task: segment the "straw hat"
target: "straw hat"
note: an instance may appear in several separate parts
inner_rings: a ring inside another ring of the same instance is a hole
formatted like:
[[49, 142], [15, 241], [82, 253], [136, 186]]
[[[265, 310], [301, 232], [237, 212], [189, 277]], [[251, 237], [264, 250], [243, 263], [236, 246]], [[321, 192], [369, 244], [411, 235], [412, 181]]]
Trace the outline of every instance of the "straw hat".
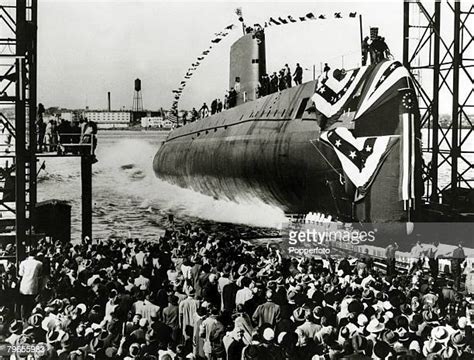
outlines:
[[372, 319], [368, 324], [366, 328], [367, 331], [371, 333], [378, 333], [384, 330], [385, 328], [384, 324], [380, 322], [380, 321], [376, 319]]
[[270, 328], [268, 326], [263, 332], [263, 336], [261, 337], [267, 341], [271, 341], [273, 340], [275, 335], [274, 331]]
[[431, 332], [431, 337], [434, 341], [438, 342], [443, 343], [447, 342], [449, 339], [449, 334], [447, 329], [443, 326], [436, 326], [438, 327], [434, 327]]
[[21, 333], [23, 329], [23, 325], [21, 321], [17, 320], [15, 320], [10, 324], [9, 328], [9, 332], [12, 334], [19, 334]]
[[367, 325], [370, 322], [365, 314], [359, 314], [357, 318], [357, 324], [362, 327]]
[[465, 346], [466, 344], [466, 339], [464, 334], [460, 331], [456, 331], [456, 332], [452, 334], [450, 339], [453, 346], [457, 348], [461, 348]]
[[28, 320], [28, 324], [34, 327], [40, 327], [42, 323], [43, 319], [43, 316], [40, 314], [34, 314], [30, 316]]
[[81, 315], [85, 314], [87, 310], [87, 306], [83, 303], [81, 303], [77, 305], [76, 308], [78, 310], [81, 312]]
[[388, 345], [393, 346], [398, 340], [398, 333], [395, 332], [391, 330], [387, 330], [382, 336], [383, 339]]
[[240, 276], [244, 276], [248, 273], [249, 269], [247, 265], [246, 264], [242, 264], [239, 268], [238, 271], [238, 275]]
[[293, 316], [295, 321], [300, 322], [305, 321], [307, 316], [310, 314], [310, 310], [308, 308], [304, 307], [297, 307], [293, 312]]
[[443, 347], [441, 343], [434, 341], [436, 340], [430, 339], [432, 340], [426, 341], [424, 343], [422, 352], [425, 357], [429, 355], [430, 354], [438, 354], [442, 351]]

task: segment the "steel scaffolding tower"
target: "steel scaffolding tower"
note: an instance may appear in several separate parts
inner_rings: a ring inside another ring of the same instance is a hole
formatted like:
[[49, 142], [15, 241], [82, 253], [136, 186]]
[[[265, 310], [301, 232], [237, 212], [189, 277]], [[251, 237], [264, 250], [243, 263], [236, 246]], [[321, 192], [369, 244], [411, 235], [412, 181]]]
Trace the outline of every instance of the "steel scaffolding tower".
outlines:
[[[418, 92], [422, 125], [428, 135], [423, 140], [425, 192], [426, 200], [439, 204], [441, 196], [448, 190], [454, 195], [462, 188], [472, 189], [474, 184], [474, 149], [468, 149], [469, 143], [474, 143], [474, 90], [473, 86], [474, 48], [474, 5], [455, 1], [438, 1], [405, 0], [404, 5], [403, 46], [403, 63], [413, 74]], [[440, 174], [447, 172], [451, 175], [445, 179]], [[449, 116], [443, 116], [442, 111], [448, 112]]]
[[[25, 248], [33, 232], [32, 223], [36, 201], [36, 135], [35, 131], [36, 109], [36, 61], [37, 51], [36, 47], [37, 19], [37, 0], [17, 0], [15, 1], [4, 1], [0, 6], [0, 48], [0, 122], [7, 137], [7, 143], [0, 148], [0, 158], [2, 162], [3, 175], [2, 179], [6, 184], [8, 175], [14, 175], [14, 194], [13, 199], [4, 199], [0, 200], [2, 215], [6, 213], [11, 215], [10, 220], [15, 219], [13, 232], [15, 237], [16, 251], [16, 260], [23, 259]], [[3, 113], [14, 111], [14, 123], [11, 117]], [[14, 152], [10, 151], [11, 141], [14, 141]]]
[[[11, 237], [15, 239], [15, 256], [2, 256], [18, 263], [25, 257], [26, 246], [31, 244], [34, 237], [35, 212], [37, 200], [37, 158], [42, 157], [81, 156], [82, 212], [82, 236], [92, 236], [92, 164], [94, 160], [94, 134], [89, 142], [77, 144], [65, 143], [58, 144], [65, 147], [74, 146], [81, 149], [79, 153], [68, 154], [60, 153], [47, 153], [37, 154], [37, 135], [36, 131], [37, 107], [37, 0], [1, 0], [0, 5], [0, 135], [7, 139], [0, 144], [0, 240], [11, 242]], [[8, 184], [14, 177], [14, 184]]]

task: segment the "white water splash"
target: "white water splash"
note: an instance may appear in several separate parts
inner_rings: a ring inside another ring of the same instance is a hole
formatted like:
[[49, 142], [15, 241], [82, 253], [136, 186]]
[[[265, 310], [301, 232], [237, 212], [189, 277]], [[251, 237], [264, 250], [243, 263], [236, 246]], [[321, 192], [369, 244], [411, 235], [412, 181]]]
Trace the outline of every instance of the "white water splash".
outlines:
[[158, 147], [142, 140], [132, 139], [125, 139], [119, 141], [110, 147], [105, 147], [97, 154], [100, 160], [101, 170], [97, 177], [102, 178], [100, 182], [109, 184], [114, 190], [129, 196], [133, 196], [142, 199], [141, 207], [145, 209], [152, 207], [182, 215], [197, 217], [208, 220], [266, 227], [280, 227], [286, 220], [284, 213], [281, 209], [268, 205], [257, 199], [251, 202], [243, 202], [237, 203], [224, 200], [216, 200], [211, 197], [167, 183], [155, 177], [152, 167], [152, 161]]

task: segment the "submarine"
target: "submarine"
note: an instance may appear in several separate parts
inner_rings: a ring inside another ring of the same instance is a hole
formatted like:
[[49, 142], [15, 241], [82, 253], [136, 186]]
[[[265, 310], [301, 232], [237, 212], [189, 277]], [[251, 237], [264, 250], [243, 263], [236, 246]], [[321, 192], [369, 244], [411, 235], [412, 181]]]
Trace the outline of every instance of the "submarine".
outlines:
[[153, 168], [157, 177], [167, 182], [217, 198], [239, 202], [257, 199], [280, 208], [287, 214], [323, 213], [341, 221], [383, 223], [412, 221], [422, 193], [420, 114], [413, 80], [408, 70], [397, 60], [387, 59], [354, 69], [336, 69], [323, 74], [317, 79], [264, 96], [258, 96], [257, 89], [262, 75], [266, 73], [265, 32], [261, 29], [242, 36], [230, 48], [229, 88], [238, 88], [236, 106], [179, 127], [170, 132], [153, 159]]

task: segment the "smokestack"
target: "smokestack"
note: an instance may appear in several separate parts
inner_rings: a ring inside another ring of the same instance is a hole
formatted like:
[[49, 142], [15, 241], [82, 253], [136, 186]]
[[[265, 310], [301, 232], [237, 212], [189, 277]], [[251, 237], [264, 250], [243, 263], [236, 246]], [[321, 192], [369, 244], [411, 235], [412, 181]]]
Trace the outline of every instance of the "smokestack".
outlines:
[[108, 111], [111, 111], [111, 94], [112, 93], [108, 92]]

